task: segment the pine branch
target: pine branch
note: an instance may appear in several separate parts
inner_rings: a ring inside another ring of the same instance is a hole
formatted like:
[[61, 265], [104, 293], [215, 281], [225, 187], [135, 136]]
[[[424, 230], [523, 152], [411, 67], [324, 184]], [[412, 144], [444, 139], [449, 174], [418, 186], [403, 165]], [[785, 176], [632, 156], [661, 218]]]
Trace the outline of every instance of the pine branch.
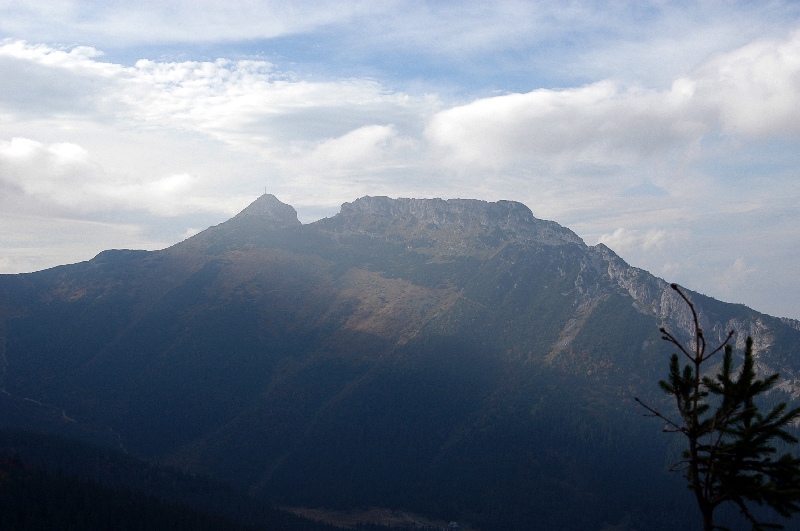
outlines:
[[[684, 300], [692, 314], [694, 333], [690, 343], [686, 346], [664, 327], [660, 328], [662, 339], [679, 349], [670, 359], [668, 380], [659, 381], [660, 388], [675, 399], [680, 421], [676, 421], [639, 399], [634, 399], [649, 412], [645, 416], [656, 417], [666, 423], [662, 431], [683, 434], [689, 442], [682, 459], [671, 466], [670, 470], [683, 472], [703, 514], [704, 530], [723, 529], [713, 524], [713, 511], [722, 503], [734, 503], [754, 530], [783, 528], [778, 524], [758, 521], [748, 507], [749, 502], [768, 506], [784, 517], [800, 511], [800, 459], [787, 452], [776, 459], [775, 439], [787, 443], [797, 443], [797, 438], [785, 428], [800, 419], [800, 406], [789, 410], [784, 402], [761, 414], [755, 400], [774, 387], [778, 381], [778, 373], [762, 379], [756, 378], [752, 339], [747, 337], [743, 363], [737, 374], [734, 370], [731, 341], [735, 333], [732, 329], [710, 353], [699, 320], [699, 314], [693, 303], [675, 283], [670, 286]], [[721, 369], [715, 376], [702, 376], [703, 364], [720, 352], [725, 352]], [[681, 370], [680, 355], [689, 362]]]

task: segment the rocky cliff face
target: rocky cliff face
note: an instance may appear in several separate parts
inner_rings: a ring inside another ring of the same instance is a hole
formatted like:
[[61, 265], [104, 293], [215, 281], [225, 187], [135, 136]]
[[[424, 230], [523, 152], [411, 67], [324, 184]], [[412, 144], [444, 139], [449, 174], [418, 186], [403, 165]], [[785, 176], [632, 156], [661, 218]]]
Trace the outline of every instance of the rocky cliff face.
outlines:
[[511, 201], [490, 202], [466, 199], [393, 199], [386, 197], [363, 197], [351, 203], [343, 204], [340, 213], [333, 218], [321, 222], [321, 226], [383, 238], [403, 238], [409, 241], [416, 239], [416, 247], [437, 247], [454, 253], [483, 250], [498, 247], [507, 242], [524, 242], [545, 245], [583, 244], [582, 240], [571, 231], [553, 222], [537, 219], [525, 205]]
[[[786, 346], [777, 344], [776, 330], [781, 328], [781, 324], [792, 326], [791, 322], [761, 314], [743, 306], [731, 307], [690, 291], [689, 296], [696, 305], [699, 321], [709, 344], [714, 348], [725, 339], [731, 330], [736, 331], [731, 344], [738, 353], [743, 351], [747, 337], [753, 337], [753, 347], [758, 361], [757, 372], [763, 376], [777, 372], [781, 373], [781, 388], [795, 396], [800, 396], [800, 384], [797, 380], [795, 363], [787, 363], [787, 354], [775, 350]], [[668, 329], [688, 340], [694, 328], [691, 311], [680, 297], [670, 288], [667, 282], [641, 269], [630, 266], [605, 245], [600, 244], [590, 249], [590, 261], [594, 267], [627, 292], [641, 311], [653, 315]]]

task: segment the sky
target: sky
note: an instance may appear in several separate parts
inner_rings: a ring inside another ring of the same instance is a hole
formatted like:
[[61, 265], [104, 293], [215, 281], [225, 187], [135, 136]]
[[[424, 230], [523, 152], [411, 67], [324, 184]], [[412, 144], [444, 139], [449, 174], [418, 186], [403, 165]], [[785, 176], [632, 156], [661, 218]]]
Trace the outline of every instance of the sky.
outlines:
[[337, 214], [341, 204], [366, 195], [514, 200], [526, 204], [537, 218], [553, 220], [577, 233], [589, 245], [604, 243], [632, 265], [717, 299], [744, 304], [771, 315], [800, 319], [800, 3], [793, 1], [492, 1], [152, 1], [0, 0], [0, 273], [28, 272], [86, 260], [108, 248], [163, 249], [234, 215], [266, 191], [295, 207], [303, 223]]

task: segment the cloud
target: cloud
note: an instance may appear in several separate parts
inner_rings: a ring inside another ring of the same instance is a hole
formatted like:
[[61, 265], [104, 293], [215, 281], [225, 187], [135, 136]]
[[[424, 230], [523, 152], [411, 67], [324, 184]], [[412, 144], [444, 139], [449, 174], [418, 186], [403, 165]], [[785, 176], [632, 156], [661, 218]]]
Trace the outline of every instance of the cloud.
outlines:
[[538, 90], [483, 98], [442, 110], [432, 117], [424, 134], [433, 146], [441, 151], [445, 166], [463, 171], [472, 168], [499, 171], [528, 166], [553, 175], [566, 176], [616, 174], [647, 166], [664, 183], [667, 174], [684, 173], [702, 154], [704, 142], [738, 138], [745, 139], [777, 137], [795, 138], [800, 131], [800, 30], [782, 39], [761, 40], [713, 58], [685, 76], [678, 78], [667, 89], [657, 90], [605, 80], [575, 88]]
[[102, 175], [89, 163], [86, 152], [82, 147], [69, 143], [59, 143], [48, 146], [36, 141], [19, 137], [6, 141], [0, 140], [0, 179], [25, 194], [40, 199], [49, 200], [67, 207], [79, 209], [86, 199], [85, 192], [93, 184], [103, 183]]
[[715, 287], [722, 293], [728, 296], [733, 296], [741, 284], [745, 284], [750, 276], [758, 272], [757, 268], [749, 266], [743, 257], [737, 257], [732, 264], [719, 275], [715, 282]]
[[602, 243], [615, 250], [624, 251], [634, 249], [646, 251], [662, 248], [671, 238], [667, 231], [659, 229], [654, 229], [643, 231], [632, 229], [618, 228], [613, 233], [607, 234], [603, 234], [598, 238], [598, 243]]
[[618, 165], [671, 150], [676, 144], [685, 144], [689, 135], [697, 136], [703, 125], [685, 116], [681, 93], [658, 94], [639, 89], [621, 90], [612, 82], [604, 81], [575, 89], [555, 90], [541, 89], [525, 94], [512, 94], [484, 99], [442, 111], [432, 119], [426, 133], [431, 142], [445, 150], [451, 160], [457, 163], [495, 166], [550, 158], [560, 164], [570, 161], [607, 165]]
[[[43, 109], [51, 114], [58, 111], [87, 112], [81, 105], [69, 106], [76, 91], [72, 85], [102, 86], [103, 90], [86, 92], [94, 103], [93, 107], [103, 112], [102, 120], [114, 120], [126, 126], [167, 130], [184, 130], [205, 134], [232, 145], [267, 150], [280, 142], [301, 140], [309, 142], [339, 136], [359, 127], [389, 118], [398, 123], [417, 122], [417, 115], [431, 105], [430, 98], [424, 97], [415, 100], [402, 93], [393, 93], [374, 81], [366, 79], [348, 79], [314, 82], [294, 78], [292, 74], [275, 72], [274, 65], [266, 61], [217, 59], [213, 61], [160, 62], [144, 59], [137, 61], [132, 67], [100, 62], [101, 53], [84, 47], [67, 51], [16, 41], [6, 41], [0, 47], [0, 57], [13, 58], [17, 62], [8, 68], [9, 89], [13, 92], [28, 92], [33, 81], [29, 80], [29, 67], [43, 71], [39, 77], [47, 80], [61, 105]], [[7, 112], [18, 113], [18, 102], [0, 99]], [[35, 87], [33, 94], [43, 91]], [[81, 83], [71, 81], [77, 76]]]
[[[329, 76], [361, 74], [384, 79], [410, 77], [415, 81], [465, 94], [451, 83], [467, 83], [482, 90], [505, 90], [573, 86], [607, 78], [661, 88], [713, 54], [731, 49], [758, 38], [787, 31], [797, 19], [797, 7], [791, 2], [756, 3], [736, 1], [723, 8], [714, 3], [672, 4], [660, 2], [531, 2], [520, 0], [497, 2], [437, 2], [408, 0], [315, 2], [311, 0], [234, 0], [222, 3], [205, 0], [139, 1], [54, 0], [49, 2], [0, 1], [0, 35], [46, 43], [87, 43], [130, 60], [132, 48], [163, 51], [174, 56], [207, 57], [211, 47], [222, 44], [232, 57], [242, 54], [284, 58], [301, 65], [307, 59], [313, 72], [327, 71]], [[440, 84], [437, 76], [453, 77]]]
[[692, 84], [699, 106], [714, 109], [719, 113], [720, 125], [727, 134], [740, 134], [752, 137], [780, 134], [800, 135], [800, 29], [783, 39], [765, 39], [754, 42], [728, 53], [721, 54], [702, 66], [686, 84]]
[[131, 178], [125, 175], [112, 175], [92, 160], [86, 149], [73, 143], [59, 143], [48, 145], [32, 140], [18, 137], [7, 141], [0, 140], [0, 182], [10, 190], [15, 198], [9, 197], [4, 201], [6, 208], [15, 209], [13, 205], [25, 197], [42, 205], [49, 204], [62, 214], [69, 212], [76, 215], [122, 208], [147, 210], [158, 215], [174, 215], [200, 207], [195, 199], [185, 198], [195, 185], [197, 178], [187, 173], [154, 177], [149, 179]]
[[[6, 81], [0, 95], [0, 108], [13, 109], [13, 113], [31, 116], [45, 116], [57, 113], [77, 113], [84, 114], [96, 112], [105, 92], [109, 89], [108, 79], [100, 74], [95, 58], [98, 56], [92, 48], [76, 47], [69, 51], [58, 50], [42, 45], [30, 45], [21, 41], [6, 40], [0, 41], [0, 76]], [[92, 69], [96, 72], [90, 76], [85, 75], [86, 69]]]
[[[387, 1], [344, 0], [331, 4], [310, 0], [232, 0], [222, 3], [209, 0], [174, 0], [170, 2], [141, 1], [134, 3], [123, 1], [54, 0], [43, 4], [9, 0], [0, 5], [0, 28], [6, 35], [22, 35], [48, 42], [73, 42], [78, 34], [84, 41], [130, 45], [161, 43], [235, 42], [273, 39], [316, 32], [337, 32], [374, 48], [387, 49], [420, 50], [453, 58], [469, 53], [524, 48], [531, 42], [548, 42], [567, 31], [585, 35], [618, 30], [634, 11], [639, 15], [644, 11], [626, 6], [610, 14], [589, 4], [564, 5], [518, 1], [507, 1], [503, 3]], [[639, 16], [638, 21], [642, 25], [644, 18]]]
[[311, 154], [315, 166], [325, 165], [355, 171], [369, 173], [371, 167], [389, 165], [393, 163], [403, 163], [396, 153], [406, 147], [411, 147], [415, 144], [412, 140], [400, 138], [397, 133], [395, 125], [368, 125], [356, 129], [336, 138], [328, 139], [319, 143], [313, 150]]
[[102, 1], [54, 0], [43, 3], [11, 0], [3, 3], [1, 27], [6, 34], [22, 34], [47, 41], [53, 40], [71, 42], [77, 33], [89, 41], [113, 39], [116, 43], [136, 44], [147, 43], [210, 42], [272, 38], [311, 31], [322, 26], [345, 22], [360, 14], [368, 13], [376, 9], [372, 2], [341, 2], [329, 5], [297, 0], [277, 0], [266, 2], [255, 0], [230, 0], [223, 2], [204, 0], [174, 0], [169, 2], [143, 1], [132, 3], [122, 0]]
[[[240, 149], [258, 150], [283, 159], [287, 153], [323, 153], [327, 143], [389, 124], [407, 138], [430, 145], [431, 155], [455, 171], [493, 170], [510, 171], [525, 165], [553, 175], [616, 171], [645, 163], [666, 166], [693, 160], [704, 138], [737, 130], [750, 134], [792, 133], [800, 123], [800, 37], [796, 33], [783, 40], [761, 41], [715, 58], [690, 75], [679, 78], [667, 90], [655, 90], [605, 80], [569, 89], [542, 89], [485, 98], [441, 110], [442, 103], [428, 97], [414, 97], [391, 90], [369, 79], [347, 79], [313, 82], [277, 71], [275, 65], [266, 61], [220, 59], [213, 61], [160, 62], [139, 59], [131, 68], [99, 61], [103, 54], [88, 46], [64, 50], [7, 40], [0, 48], [0, 56], [44, 70], [32, 80], [19, 63], [10, 73], [9, 93], [26, 93], [35, 79], [47, 79], [53, 96], [50, 112], [71, 111], [95, 119], [110, 119], [131, 127], [200, 133]], [[79, 87], [96, 85], [101, 88], [86, 92], [89, 103], [69, 103]], [[20, 112], [14, 99], [5, 101], [6, 112]], [[429, 116], [422, 137], [418, 133]]]

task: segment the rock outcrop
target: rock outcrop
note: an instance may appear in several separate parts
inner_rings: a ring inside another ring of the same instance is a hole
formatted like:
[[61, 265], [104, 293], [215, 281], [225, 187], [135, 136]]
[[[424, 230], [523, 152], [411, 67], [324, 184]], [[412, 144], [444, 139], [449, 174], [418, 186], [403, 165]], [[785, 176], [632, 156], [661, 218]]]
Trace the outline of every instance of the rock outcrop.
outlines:
[[438, 253], [461, 253], [474, 254], [499, 248], [510, 242], [522, 242], [540, 245], [585, 244], [575, 233], [553, 222], [535, 218], [529, 208], [520, 203], [512, 201], [491, 202], [468, 199], [419, 199], [376, 197], [368, 196], [343, 204], [340, 213], [332, 218], [317, 222], [324, 228], [341, 232], [361, 234], [384, 239], [406, 240], [416, 248], [428, 248]]

